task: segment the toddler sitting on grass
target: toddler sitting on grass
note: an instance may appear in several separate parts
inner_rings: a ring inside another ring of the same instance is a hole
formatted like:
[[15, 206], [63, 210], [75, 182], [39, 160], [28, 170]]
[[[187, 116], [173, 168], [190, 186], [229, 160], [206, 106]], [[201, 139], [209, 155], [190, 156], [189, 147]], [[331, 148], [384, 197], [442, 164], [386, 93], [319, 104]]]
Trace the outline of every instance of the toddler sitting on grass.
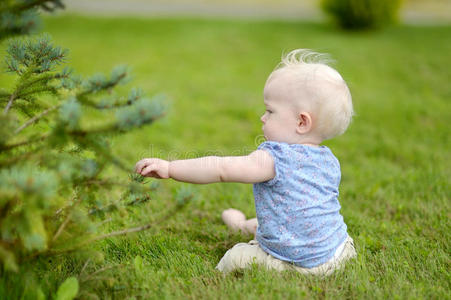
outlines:
[[299, 48], [284, 57], [276, 70], [271, 73], [264, 88], [264, 104], [267, 109], [261, 118], [263, 131], [266, 141], [259, 145], [257, 150], [246, 156], [221, 157], [213, 156], [184, 160], [167, 161], [155, 158], [141, 159], [136, 165], [136, 172], [144, 176], [166, 179], [171, 178], [179, 181], [202, 184], [218, 182], [231, 182], [252, 183], [254, 195], [257, 219], [246, 220], [244, 214], [234, 209], [225, 210], [222, 214], [223, 221], [232, 229], [254, 234], [256, 238], [248, 243], [239, 243], [225, 253], [216, 268], [225, 273], [244, 268], [255, 262], [275, 270], [295, 270], [302, 273], [327, 275], [342, 266], [345, 261], [356, 256], [352, 238], [347, 234], [347, 227], [339, 210], [338, 191], [341, 175], [339, 162], [328, 147], [320, 145], [322, 141], [340, 135], [347, 129], [353, 114], [351, 95], [345, 82], [339, 73], [324, 62], [319, 54]]

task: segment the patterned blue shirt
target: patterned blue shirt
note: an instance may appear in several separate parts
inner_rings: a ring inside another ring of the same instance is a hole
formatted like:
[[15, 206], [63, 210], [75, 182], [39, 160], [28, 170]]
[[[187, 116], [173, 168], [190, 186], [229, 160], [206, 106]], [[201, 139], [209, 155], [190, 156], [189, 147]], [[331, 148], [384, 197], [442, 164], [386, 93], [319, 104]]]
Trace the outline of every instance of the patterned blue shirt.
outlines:
[[274, 160], [276, 174], [274, 178], [265, 182], [254, 184], [253, 187], [258, 225], [256, 238], [263, 250], [274, 257], [284, 261], [291, 262], [300, 267], [309, 268], [318, 266], [326, 262], [333, 257], [336, 250], [347, 238], [347, 227], [339, 211], [341, 207], [337, 198], [339, 194], [338, 189], [341, 177], [340, 166], [338, 161], [329, 148], [325, 146], [316, 147], [299, 144], [291, 144], [268, 141], [261, 144], [258, 149], [264, 150], [271, 154]]

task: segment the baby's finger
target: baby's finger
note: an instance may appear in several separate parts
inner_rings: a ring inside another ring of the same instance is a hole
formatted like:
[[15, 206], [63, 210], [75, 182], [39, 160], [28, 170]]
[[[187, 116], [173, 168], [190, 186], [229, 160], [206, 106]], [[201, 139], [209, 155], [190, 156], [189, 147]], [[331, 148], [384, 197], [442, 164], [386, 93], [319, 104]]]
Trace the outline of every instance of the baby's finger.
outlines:
[[135, 166], [135, 172], [137, 173], [141, 173], [141, 172], [143, 165], [143, 161], [141, 160], [137, 162]]
[[136, 173], [140, 173], [139, 170], [141, 161], [138, 161], [135, 165], [135, 171]]
[[149, 174], [154, 171], [156, 171], [157, 168], [155, 164], [151, 163], [151, 164], [142, 169], [143, 170], [139, 173], [143, 176], [145, 176]]
[[135, 169], [137, 173], [141, 173], [143, 169], [144, 168], [148, 165], [150, 164], [151, 160], [152, 159], [143, 159], [139, 161], [138, 161], [135, 167]]

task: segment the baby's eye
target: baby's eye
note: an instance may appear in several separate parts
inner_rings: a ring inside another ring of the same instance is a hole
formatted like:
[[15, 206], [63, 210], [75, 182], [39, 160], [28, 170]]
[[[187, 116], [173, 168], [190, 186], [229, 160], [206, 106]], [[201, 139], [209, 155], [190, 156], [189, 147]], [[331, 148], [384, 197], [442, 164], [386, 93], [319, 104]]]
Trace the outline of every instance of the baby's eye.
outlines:
[[270, 110], [266, 110], [266, 112], [271, 113], [273, 112]]

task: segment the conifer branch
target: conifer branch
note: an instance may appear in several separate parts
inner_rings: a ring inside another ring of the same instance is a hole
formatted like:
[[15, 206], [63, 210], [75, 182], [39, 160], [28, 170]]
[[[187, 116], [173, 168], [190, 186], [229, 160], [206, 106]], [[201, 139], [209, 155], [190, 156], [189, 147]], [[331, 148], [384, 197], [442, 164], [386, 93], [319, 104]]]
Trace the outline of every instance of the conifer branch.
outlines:
[[[130, 184], [123, 183], [118, 181], [113, 181], [105, 179], [101, 180], [90, 180], [82, 183], [82, 184], [89, 185], [108, 186], [117, 186], [126, 187], [130, 187]], [[141, 188], [142, 188], [140, 184], [139, 186]], [[144, 187], [143, 189], [145, 189]]]
[[25, 123], [23, 125], [16, 129], [14, 133], [17, 134], [27, 127], [36, 122], [43, 117], [49, 113], [55, 110], [60, 107], [60, 105], [56, 105], [52, 107], [51, 107], [44, 111], [40, 114], [30, 119]]
[[16, 99], [16, 94], [15, 93], [11, 94], [11, 95], [6, 107], [5, 108], [3, 113], [5, 114], [3, 115], [6, 115], [10, 109], [14, 100]]
[[34, 93], [43, 92], [47, 90], [52, 91], [50, 90], [55, 90], [55, 87], [46, 85], [49, 82], [54, 79], [61, 79], [68, 78], [68, 75], [60, 74], [44, 74], [36, 78], [27, 82], [25, 80], [17, 89], [16, 94], [18, 94], [18, 98], [22, 97], [28, 94], [30, 94], [30, 92], [25, 93], [21, 93], [19, 92], [27, 89], [41, 82], [44, 82], [44, 87], [41, 87], [41, 90], [37, 90], [37, 91], [32, 90], [31, 93]]
[[[74, 200], [76, 197], [77, 199], [73, 205], [71, 206], [72, 210], [69, 213], [64, 221], [63, 221], [53, 237], [51, 241], [53, 243], [55, 242], [62, 232], [70, 220], [72, 216], [73, 210], [81, 201], [81, 198], [76, 195], [73, 195], [75, 196], [71, 199]], [[74, 192], [76, 193], [76, 189]]]
[[94, 107], [99, 110], [104, 110], [122, 108], [128, 107], [134, 104], [133, 103], [128, 101], [124, 103], [117, 103], [117, 102], [110, 104], [105, 104], [99, 103], [101, 104], [96, 104]]
[[50, 249], [47, 254], [56, 254], [63, 253], [72, 252], [91, 243], [99, 241], [107, 238], [116, 236], [125, 235], [131, 233], [143, 231], [155, 226], [159, 225], [172, 217], [183, 208], [184, 208], [186, 203], [182, 204], [183, 205], [176, 204], [172, 210], [168, 210], [166, 214], [163, 215], [158, 221], [153, 223], [149, 223], [145, 225], [126, 229], [116, 231], [109, 233], [96, 236], [81, 242], [75, 246], [71, 248], [67, 249], [56, 249], [54, 250]]
[[[27, 94], [27, 93], [23, 94], [21, 94], [21, 91], [25, 89], [33, 83], [33, 81], [29, 84], [19, 84], [16, 89], [10, 96], [10, 98], [4, 110], [4, 115], [6, 115], [12, 107], [13, 101], [19, 98], [27, 95]], [[30, 77], [32, 73], [31, 72], [30, 70], [26, 70], [28, 71], [22, 74], [22, 78], [25, 78], [25, 80]], [[28, 93], [28, 94], [31, 94], [36, 92], [34, 91], [32, 91]], [[41, 91], [36, 91], [38, 92], [40, 92]]]
[[94, 79], [89, 80], [86, 84], [88, 85], [86, 89], [83, 91], [77, 94], [77, 98], [82, 99], [86, 96], [93, 93], [98, 92], [102, 90], [109, 90], [116, 86], [117, 85], [123, 80], [127, 77], [127, 72], [122, 72], [122, 73], [118, 75], [113, 79], [109, 81], [105, 82], [101, 81], [97, 81]]
[[32, 95], [34, 95], [42, 93], [51, 93], [56, 94], [57, 92], [55, 88], [51, 87], [43, 87], [41, 88], [35, 88], [35, 89], [24, 92], [21, 93], [16, 96], [16, 99], [22, 99], [26, 100], [27, 98], [25, 97]]

